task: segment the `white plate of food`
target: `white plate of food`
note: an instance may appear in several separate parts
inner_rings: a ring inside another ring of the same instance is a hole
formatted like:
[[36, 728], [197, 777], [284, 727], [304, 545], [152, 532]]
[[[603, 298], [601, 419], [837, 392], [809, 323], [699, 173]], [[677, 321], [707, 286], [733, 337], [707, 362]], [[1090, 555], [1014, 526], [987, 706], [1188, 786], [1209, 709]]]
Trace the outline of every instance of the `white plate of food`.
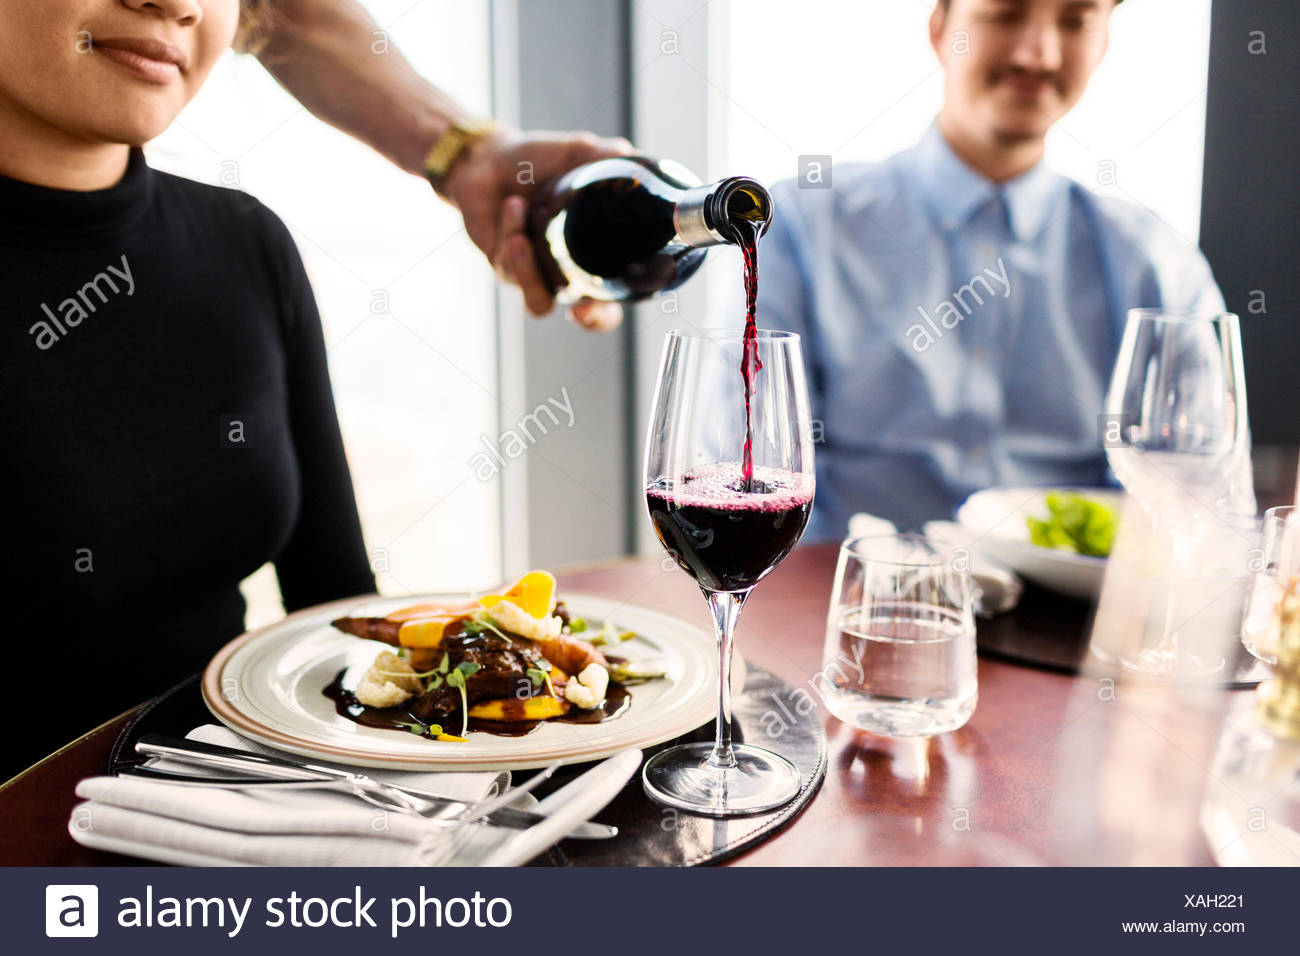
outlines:
[[[361, 766], [417, 770], [503, 770], [598, 760], [629, 747], [644, 748], [680, 736], [711, 720], [716, 712], [717, 661], [714, 638], [697, 627], [656, 611], [588, 595], [566, 594], [533, 617], [500, 596], [413, 596], [396, 599], [346, 600], [297, 612], [277, 623], [239, 637], [213, 657], [201, 682], [206, 705], [228, 728], [262, 743], [299, 755]], [[743, 683], [743, 664], [737, 656], [736, 679]]]
[[1103, 487], [996, 487], [972, 494], [957, 510], [954, 519], [976, 539], [973, 547], [1031, 581], [1062, 594], [1084, 600], [1095, 601], [1099, 595], [1123, 495], [1122, 490]]

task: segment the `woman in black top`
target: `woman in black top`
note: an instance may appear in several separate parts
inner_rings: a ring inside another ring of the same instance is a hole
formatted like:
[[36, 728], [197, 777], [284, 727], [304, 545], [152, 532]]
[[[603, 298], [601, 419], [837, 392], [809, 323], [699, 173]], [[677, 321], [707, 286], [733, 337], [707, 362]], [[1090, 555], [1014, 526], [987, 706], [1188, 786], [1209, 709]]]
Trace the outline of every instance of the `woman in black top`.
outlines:
[[6, 731], [0, 744], [0, 780], [201, 667], [219, 647], [244, 629], [240, 580], [273, 559], [287, 610], [374, 590], [330, 389], [320, 320], [302, 264], [284, 224], [252, 197], [153, 171], [135, 145], [159, 134], [198, 88], [236, 31], [239, 0], [0, 0], [0, 290], [0, 379], [3, 389], [0, 480], [9, 558], [4, 577]]

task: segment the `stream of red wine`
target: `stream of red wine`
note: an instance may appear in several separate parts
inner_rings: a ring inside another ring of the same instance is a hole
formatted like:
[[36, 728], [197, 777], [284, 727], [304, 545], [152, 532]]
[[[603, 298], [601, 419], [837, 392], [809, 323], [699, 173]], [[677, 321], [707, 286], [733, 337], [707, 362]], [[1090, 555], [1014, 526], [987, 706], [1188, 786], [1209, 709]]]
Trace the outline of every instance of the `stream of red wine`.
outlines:
[[762, 366], [758, 353], [756, 314], [758, 279], [758, 241], [764, 225], [763, 221], [738, 218], [730, 223], [734, 236], [743, 256], [746, 315], [740, 372], [744, 383], [745, 407], [745, 437], [742, 461], [742, 488], [747, 493], [753, 491], [753, 460], [752, 445], [753, 435], [752, 406], [754, 381]]

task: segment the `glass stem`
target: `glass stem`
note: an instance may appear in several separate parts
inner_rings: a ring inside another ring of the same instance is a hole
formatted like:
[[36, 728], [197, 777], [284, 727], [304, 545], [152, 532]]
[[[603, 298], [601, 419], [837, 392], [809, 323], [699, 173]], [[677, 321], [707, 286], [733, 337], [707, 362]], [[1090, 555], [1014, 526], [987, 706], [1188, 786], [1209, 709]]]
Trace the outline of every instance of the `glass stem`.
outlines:
[[1188, 546], [1188, 534], [1179, 526], [1170, 526], [1170, 560], [1168, 586], [1166, 596], [1165, 619], [1161, 647], [1167, 652], [1177, 658], [1180, 650], [1178, 628], [1175, 623], [1178, 612], [1178, 592], [1179, 576], [1185, 572], [1186, 564], [1191, 552]]
[[708, 766], [717, 769], [732, 769], [737, 765], [732, 748], [732, 714], [731, 685], [734, 630], [740, 611], [750, 591], [724, 592], [704, 590], [714, 621], [719, 653], [719, 694], [714, 747], [708, 759]]

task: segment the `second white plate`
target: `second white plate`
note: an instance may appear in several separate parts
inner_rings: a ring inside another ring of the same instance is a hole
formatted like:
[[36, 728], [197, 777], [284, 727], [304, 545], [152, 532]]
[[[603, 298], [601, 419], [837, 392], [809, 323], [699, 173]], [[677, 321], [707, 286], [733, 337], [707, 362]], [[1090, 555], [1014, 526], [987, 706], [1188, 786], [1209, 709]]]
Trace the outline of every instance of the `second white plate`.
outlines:
[[979, 539], [973, 547], [1038, 585], [1078, 599], [1095, 601], [1099, 595], [1106, 566], [1106, 559], [1038, 546], [1031, 542], [1025, 517], [1047, 518], [1048, 513], [1044, 500], [1047, 493], [1058, 490], [1077, 493], [1099, 501], [1119, 511], [1123, 493], [1116, 489], [1101, 487], [1054, 487], [995, 487], [972, 494], [956, 511], [955, 520]]

